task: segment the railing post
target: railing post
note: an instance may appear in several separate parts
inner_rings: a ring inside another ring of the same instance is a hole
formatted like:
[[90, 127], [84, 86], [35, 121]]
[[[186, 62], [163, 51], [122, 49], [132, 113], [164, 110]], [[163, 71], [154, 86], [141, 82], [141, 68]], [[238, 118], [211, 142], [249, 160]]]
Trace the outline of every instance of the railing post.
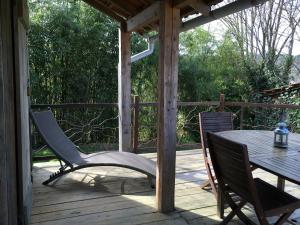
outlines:
[[220, 99], [219, 100], [220, 102], [219, 107], [219, 111], [222, 112], [225, 110], [225, 95], [224, 94], [220, 94]]
[[137, 153], [138, 149], [139, 131], [139, 116], [140, 104], [140, 100], [139, 96], [135, 95], [133, 98], [133, 138], [132, 142], [133, 150], [134, 153]]
[[244, 108], [244, 106], [241, 106], [240, 117], [240, 130], [242, 130], [244, 126], [244, 122], [243, 124], [244, 121], [245, 106]]

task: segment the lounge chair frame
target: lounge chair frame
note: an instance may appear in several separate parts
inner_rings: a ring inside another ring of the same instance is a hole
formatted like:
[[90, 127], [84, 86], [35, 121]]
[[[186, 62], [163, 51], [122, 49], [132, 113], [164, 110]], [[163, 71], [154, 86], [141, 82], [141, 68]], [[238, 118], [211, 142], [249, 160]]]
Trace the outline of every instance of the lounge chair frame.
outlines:
[[103, 166], [111, 166], [127, 168], [140, 172], [147, 175], [151, 186], [154, 187], [156, 174], [156, 163], [153, 161], [137, 154], [126, 152], [108, 151], [110, 152], [102, 152], [91, 154], [84, 154], [64, 133], [57, 123], [51, 110], [35, 112], [30, 111], [30, 116], [41, 136], [49, 148], [51, 149], [58, 159], [60, 163], [60, 167], [58, 171], [50, 175], [50, 178], [43, 182], [44, 186], [60, 177], [74, 171], [88, 167]]

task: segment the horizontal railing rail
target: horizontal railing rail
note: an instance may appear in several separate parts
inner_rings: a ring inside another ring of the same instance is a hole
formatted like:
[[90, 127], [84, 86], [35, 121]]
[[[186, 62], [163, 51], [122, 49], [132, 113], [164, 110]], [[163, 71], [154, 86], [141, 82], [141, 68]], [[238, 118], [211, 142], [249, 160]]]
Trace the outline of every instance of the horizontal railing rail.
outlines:
[[[235, 115], [235, 129], [272, 129], [276, 124], [277, 115], [283, 110], [289, 110], [293, 120], [291, 129], [294, 131], [300, 131], [300, 113], [297, 115], [300, 105], [292, 104], [259, 103], [247, 102], [239, 102], [225, 101], [225, 95], [220, 95], [220, 101], [184, 102], [178, 102], [177, 140], [177, 147], [185, 149], [188, 148], [200, 148], [200, 140], [198, 118], [198, 113], [202, 111], [232, 111]], [[111, 143], [102, 143], [103, 150], [109, 150], [109, 148], [116, 148], [118, 141], [118, 129], [117, 125], [118, 107], [118, 103], [67, 103], [63, 104], [39, 104], [31, 105], [31, 110], [39, 110], [49, 108], [55, 111], [59, 118], [59, 121], [65, 125], [65, 130], [71, 134], [68, 136], [78, 136], [78, 132], [88, 137], [86, 140], [104, 142], [108, 141]], [[134, 96], [132, 103], [132, 146], [134, 152], [142, 152], [156, 149], [156, 142], [157, 102], [140, 102], [139, 96]], [[107, 110], [111, 110], [105, 118], [100, 119], [101, 115]], [[86, 122], [81, 122], [79, 117], [74, 123], [73, 119], [80, 116], [86, 119]], [[75, 112], [81, 110], [77, 115]], [[33, 135], [37, 135], [36, 131]]]

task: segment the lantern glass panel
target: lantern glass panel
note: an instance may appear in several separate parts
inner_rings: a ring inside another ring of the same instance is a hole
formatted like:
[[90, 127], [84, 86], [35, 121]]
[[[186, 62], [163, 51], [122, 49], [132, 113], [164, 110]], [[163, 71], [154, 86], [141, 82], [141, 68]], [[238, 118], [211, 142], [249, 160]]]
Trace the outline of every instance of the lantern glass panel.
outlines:
[[283, 135], [283, 141], [282, 141], [285, 145], [287, 142], [287, 135]]
[[277, 134], [276, 133], [275, 138], [276, 136], [275, 141], [279, 143], [281, 142], [281, 135]]

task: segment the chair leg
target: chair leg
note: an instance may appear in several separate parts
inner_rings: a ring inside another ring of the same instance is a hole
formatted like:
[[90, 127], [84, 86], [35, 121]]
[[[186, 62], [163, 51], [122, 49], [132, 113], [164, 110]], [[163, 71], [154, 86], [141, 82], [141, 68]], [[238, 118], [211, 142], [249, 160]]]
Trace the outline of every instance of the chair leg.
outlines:
[[257, 169], [257, 167], [252, 165], [251, 164], [250, 170], [253, 171]]
[[203, 189], [211, 189], [210, 181], [208, 180], [206, 180], [201, 186], [200, 184], [200, 188]]
[[218, 188], [217, 207], [217, 212], [218, 218], [219, 216], [222, 220], [224, 217], [224, 213], [225, 203], [223, 193], [219, 190], [222, 188]]
[[148, 182], [149, 180], [150, 187], [154, 189], [156, 186], [156, 178], [152, 176], [148, 175], [147, 178], [148, 176]]
[[250, 219], [241, 211], [240, 210], [237, 214], [237, 215], [241, 221], [243, 221], [245, 224], [250, 225], [256, 225], [256, 223], [255, 223]]
[[264, 217], [260, 217], [257, 215], [260, 225], [270, 225], [270, 224], [266, 218]]
[[290, 213], [286, 213], [282, 215], [274, 225], [281, 225], [290, 217], [293, 212], [288, 212]]
[[72, 167], [71, 169], [63, 170], [60, 169], [60, 170], [50, 175], [50, 178], [42, 183], [43, 185], [47, 185], [51, 182], [60, 177], [73, 171], [75, 170]]
[[[223, 198], [226, 198], [226, 201], [229, 205], [232, 210], [233, 216], [230, 218], [229, 216], [229, 220], [231, 220], [235, 214], [236, 215], [237, 215], [239, 219], [247, 225], [256, 225], [253, 221], [248, 218], [241, 210], [244, 205], [245, 207], [246, 201], [242, 200], [239, 204], [236, 204], [232, 199], [228, 193], [227, 192]], [[226, 219], [225, 217], [224, 221]], [[230, 214], [227, 216], [228, 217]]]
[[246, 203], [247, 202], [242, 200], [239, 204], [240, 205], [236, 205], [236, 203], [230, 198], [229, 200], [228, 198], [228, 203], [231, 208], [236, 208], [241, 205], [241, 207], [239, 211], [237, 211], [236, 216], [237, 214], [238, 218], [246, 224], [249, 225], [257, 225], [247, 217], [241, 210], [242, 207], [245, 206]]
[[223, 220], [220, 224], [221, 225], [225, 225], [229, 223], [233, 217], [239, 213], [241, 209], [245, 204], [245, 202], [242, 202], [238, 204], [239, 205], [234, 204], [234, 207], [231, 207], [231, 205], [229, 206], [233, 209], [232, 210]]

